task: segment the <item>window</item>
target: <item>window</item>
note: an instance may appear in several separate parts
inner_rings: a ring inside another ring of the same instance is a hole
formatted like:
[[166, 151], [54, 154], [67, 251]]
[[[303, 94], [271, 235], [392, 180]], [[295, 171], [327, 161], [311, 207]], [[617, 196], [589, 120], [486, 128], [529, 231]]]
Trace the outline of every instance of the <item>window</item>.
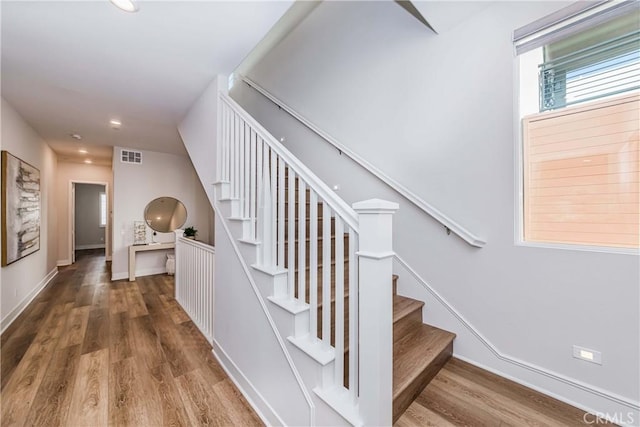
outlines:
[[580, 2], [569, 8], [515, 32], [514, 37], [520, 65], [520, 114], [522, 130], [522, 239], [527, 242], [566, 244], [601, 247], [638, 248], [640, 237], [640, 34], [638, 5], [630, 1], [609, 4]]
[[107, 202], [106, 193], [102, 192], [99, 196], [100, 208], [100, 226], [102, 227], [106, 227], [107, 221]]

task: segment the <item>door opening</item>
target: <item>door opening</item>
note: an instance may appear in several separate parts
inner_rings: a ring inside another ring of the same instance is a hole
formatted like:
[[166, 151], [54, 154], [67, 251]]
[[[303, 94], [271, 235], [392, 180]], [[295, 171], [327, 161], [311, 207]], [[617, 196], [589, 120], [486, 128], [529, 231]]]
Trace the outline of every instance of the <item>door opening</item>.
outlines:
[[76, 262], [77, 258], [84, 255], [101, 256], [106, 257], [108, 244], [108, 191], [106, 183], [71, 182], [70, 195], [70, 257], [72, 263]]

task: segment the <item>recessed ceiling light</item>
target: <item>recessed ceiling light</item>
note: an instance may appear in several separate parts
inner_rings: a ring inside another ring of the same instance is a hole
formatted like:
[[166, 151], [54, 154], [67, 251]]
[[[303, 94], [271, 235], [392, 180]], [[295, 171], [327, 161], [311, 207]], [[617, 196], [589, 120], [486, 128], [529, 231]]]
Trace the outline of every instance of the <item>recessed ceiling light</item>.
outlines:
[[84, 163], [88, 164], [92, 164], [92, 160], [88, 159], [86, 159], [85, 158]]
[[120, 120], [115, 119], [111, 119], [109, 123], [114, 127], [118, 127], [122, 124]]
[[76, 133], [74, 133], [70, 134], [71, 137], [77, 140], [81, 140], [82, 138], [82, 136]]
[[139, 8], [137, 4], [132, 0], [110, 0], [112, 4], [113, 4], [120, 9], [127, 12], [137, 12]]
[[82, 154], [86, 154], [89, 152], [85, 149], [79, 149], [78, 152]]

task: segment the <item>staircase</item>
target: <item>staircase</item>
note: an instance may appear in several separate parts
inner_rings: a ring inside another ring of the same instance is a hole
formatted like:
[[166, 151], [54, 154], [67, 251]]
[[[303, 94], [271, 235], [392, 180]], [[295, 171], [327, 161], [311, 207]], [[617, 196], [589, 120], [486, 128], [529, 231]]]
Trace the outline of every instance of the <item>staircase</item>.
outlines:
[[409, 406], [444, 365], [452, 355], [454, 334], [423, 323], [422, 312], [424, 302], [402, 296], [397, 294], [397, 285], [398, 275], [393, 275], [393, 327], [394, 331], [393, 358], [393, 422], [396, 422]]
[[[392, 276], [393, 301], [393, 422], [395, 423], [452, 355], [454, 334], [423, 323], [422, 310], [425, 302], [402, 296], [397, 294], [398, 275]], [[349, 312], [349, 291], [348, 270], [349, 256], [344, 258], [344, 272], [346, 279], [344, 283], [344, 324], [348, 326]], [[293, 228], [294, 244], [298, 246], [300, 233], [299, 202], [298, 185], [295, 188], [295, 215]], [[344, 329], [344, 369], [343, 386], [349, 388], [349, 370], [348, 366], [349, 345], [348, 328]], [[306, 189], [305, 222], [304, 236], [310, 235], [312, 227], [309, 219], [310, 211], [310, 189]], [[331, 319], [335, 318], [335, 271], [333, 268], [330, 283], [331, 293], [330, 307]], [[309, 283], [310, 275], [310, 238], [305, 240], [305, 279]], [[331, 218], [331, 265], [335, 267], [335, 239], [339, 237], [335, 235], [335, 221]], [[324, 305], [322, 301], [322, 282], [318, 282], [318, 299], [317, 318], [322, 319]], [[322, 203], [317, 203], [318, 220], [315, 225], [316, 231], [322, 227]], [[294, 281], [297, 282], [301, 266], [296, 252], [294, 264]], [[288, 196], [289, 192], [288, 179], [285, 179], [285, 212], [288, 212]], [[323, 238], [319, 237], [316, 244], [316, 252], [321, 255], [324, 243]], [[332, 320], [330, 344], [335, 346], [335, 322]], [[285, 236], [288, 237], [290, 217], [285, 214]], [[318, 339], [322, 340], [322, 329], [319, 323], [315, 333]], [[344, 246], [348, 248], [349, 234], [343, 234]], [[307, 291], [304, 299], [307, 304], [311, 303], [310, 293]], [[317, 266], [317, 276], [322, 277], [322, 265]], [[285, 253], [288, 249], [288, 239], [285, 245]], [[288, 168], [285, 168], [285, 176], [288, 176]], [[290, 265], [285, 261], [285, 266], [288, 270]]]
[[[220, 112], [216, 167], [218, 179], [215, 188], [216, 209], [228, 225], [229, 237], [243, 246], [237, 251], [267, 300], [279, 332], [284, 339], [306, 385], [346, 423], [354, 425], [388, 425], [397, 420], [451, 356], [454, 334], [422, 323], [423, 302], [397, 294], [398, 277], [392, 274], [391, 223], [397, 204], [378, 200], [362, 202], [349, 206], [302, 164], [226, 94], [219, 93]], [[324, 424], [320, 414], [315, 424]]]

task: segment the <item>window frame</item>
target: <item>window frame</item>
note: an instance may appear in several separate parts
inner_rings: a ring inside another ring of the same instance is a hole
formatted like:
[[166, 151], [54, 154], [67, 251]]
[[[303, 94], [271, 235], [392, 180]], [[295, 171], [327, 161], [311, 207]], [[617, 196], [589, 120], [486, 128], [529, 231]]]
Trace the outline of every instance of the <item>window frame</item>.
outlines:
[[573, 251], [630, 255], [640, 255], [640, 248], [630, 248], [576, 244], [549, 242], [535, 242], [525, 240], [524, 235], [525, 214], [524, 209], [525, 196], [524, 191], [525, 180], [524, 171], [524, 129], [522, 119], [526, 114], [521, 114], [521, 90], [522, 80], [521, 56], [514, 52], [513, 77], [513, 119], [515, 148], [514, 153], [514, 171], [515, 175], [514, 202], [514, 245], [518, 247], [565, 250]]

